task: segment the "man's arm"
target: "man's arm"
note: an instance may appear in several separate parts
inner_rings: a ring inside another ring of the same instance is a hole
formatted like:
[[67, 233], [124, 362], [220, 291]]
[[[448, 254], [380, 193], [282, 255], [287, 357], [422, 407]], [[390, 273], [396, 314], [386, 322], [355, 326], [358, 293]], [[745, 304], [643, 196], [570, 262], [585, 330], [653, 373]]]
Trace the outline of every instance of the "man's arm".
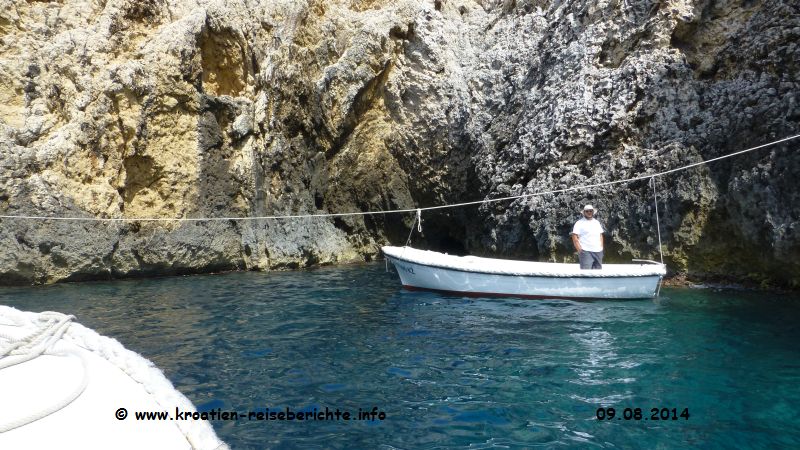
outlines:
[[604, 251], [604, 233], [601, 233], [600, 235], [601, 247], [601, 251]]
[[573, 233], [571, 235], [574, 246], [577, 252], [581, 253], [581, 247], [579, 241], [578, 235]]

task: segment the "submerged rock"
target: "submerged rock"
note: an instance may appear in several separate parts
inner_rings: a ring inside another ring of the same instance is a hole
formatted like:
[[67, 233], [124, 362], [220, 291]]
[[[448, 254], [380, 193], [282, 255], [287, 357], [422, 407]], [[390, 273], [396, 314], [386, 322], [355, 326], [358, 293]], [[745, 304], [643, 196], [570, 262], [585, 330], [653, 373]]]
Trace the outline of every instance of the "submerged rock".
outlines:
[[[0, 215], [121, 218], [223, 218], [411, 208], [548, 191], [654, 173], [757, 145], [799, 132], [800, 12], [794, 2], [643, 1], [309, 1], [66, 0], [56, 3], [5, 0], [0, 22]], [[383, 243], [405, 243], [413, 214], [272, 220], [159, 221], [97, 222], [7, 219], [0, 220], [0, 283], [43, 283], [66, 280], [241, 269], [265, 270], [371, 259]], [[665, 259], [671, 271], [697, 277], [742, 279], [793, 286], [800, 284], [799, 199], [792, 181], [800, 175], [797, 141], [658, 178]], [[608, 261], [658, 257], [651, 187], [642, 181], [591, 190], [574, 191], [426, 213], [423, 234], [412, 237], [417, 245], [457, 252], [558, 261], [573, 259], [568, 233], [582, 203], [593, 202], [609, 232]]]

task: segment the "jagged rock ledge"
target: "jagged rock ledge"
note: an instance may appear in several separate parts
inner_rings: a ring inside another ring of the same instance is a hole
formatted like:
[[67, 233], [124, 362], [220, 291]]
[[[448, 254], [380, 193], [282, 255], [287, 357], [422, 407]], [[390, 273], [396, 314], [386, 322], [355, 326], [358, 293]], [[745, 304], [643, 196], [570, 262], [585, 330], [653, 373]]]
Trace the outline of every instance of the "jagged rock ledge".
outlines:
[[[116, 218], [235, 217], [408, 208], [542, 191], [651, 173], [734, 151], [800, 132], [800, 5], [790, 1], [648, 0], [644, 1], [450, 0], [420, 1], [175, 0], [41, 1], [0, 0], [0, 214]], [[365, 260], [375, 257], [381, 243], [404, 243], [413, 219], [411, 215], [314, 219], [186, 222], [91, 222], [0, 219], [0, 284], [25, 284], [99, 278], [191, 273], [235, 269], [266, 270]], [[718, 277], [800, 288], [800, 194], [793, 184], [800, 174], [799, 144], [793, 142], [660, 179], [665, 257], [671, 272], [700, 279]], [[594, 202], [610, 233], [608, 261], [655, 256], [654, 210], [646, 181], [607, 189], [559, 194], [428, 214], [418, 246], [484, 255], [564, 261], [572, 257], [567, 234], [581, 203]]]

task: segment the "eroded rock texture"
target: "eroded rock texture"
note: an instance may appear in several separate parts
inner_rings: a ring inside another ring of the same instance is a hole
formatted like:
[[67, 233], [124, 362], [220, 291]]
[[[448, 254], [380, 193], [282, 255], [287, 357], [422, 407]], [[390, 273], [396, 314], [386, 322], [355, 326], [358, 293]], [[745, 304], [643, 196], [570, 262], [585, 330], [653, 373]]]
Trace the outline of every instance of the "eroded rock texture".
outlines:
[[[714, 157], [800, 132], [800, 5], [793, 1], [457, 0], [414, 1], [192, 0], [0, 1], [0, 214], [93, 218], [217, 218], [412, 208], [566, 188], [653, 173]], [[383, 243], [403, 244], [414, 216], [391, 215], [319, 219], [113, 222], [4, 219], [0, 222], [0, 282], [8, 284], [235, 269], [263, 270], [371, 259]], [[800, 177], [799, 143], [795, 141], [658, 179], [665, 257], [672, 272], [800, 286], [800, 195], [792, 182]], [[572, 259], [568, 233], [582, 203], [594, 202], [610, 234], [608, 261], [657, 256], [652, 193], [647, 180], [633, 183], [425, 213], [424, 234], [413, 237], [416, 245], [485, 255], [565, 261]]]

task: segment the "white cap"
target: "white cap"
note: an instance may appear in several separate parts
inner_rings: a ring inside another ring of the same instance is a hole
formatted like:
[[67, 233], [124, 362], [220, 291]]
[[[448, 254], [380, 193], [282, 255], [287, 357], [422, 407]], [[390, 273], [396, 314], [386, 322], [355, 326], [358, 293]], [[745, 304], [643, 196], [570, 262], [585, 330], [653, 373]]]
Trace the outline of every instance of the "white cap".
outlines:
[[596, 209], [590, 204], [588, 204], [584, 206], [583, 211], [591, 210], [593, 211]]

